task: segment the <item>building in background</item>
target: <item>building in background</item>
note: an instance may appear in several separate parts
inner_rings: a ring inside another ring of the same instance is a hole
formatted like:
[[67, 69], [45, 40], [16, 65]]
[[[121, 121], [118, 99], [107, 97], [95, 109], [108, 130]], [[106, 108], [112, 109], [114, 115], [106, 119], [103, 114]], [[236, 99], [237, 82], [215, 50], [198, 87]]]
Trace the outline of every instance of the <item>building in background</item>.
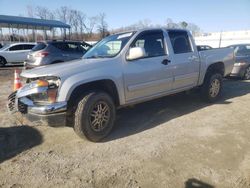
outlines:
[[234, 44], [239, 44], [250, 43], [250, 30], [243, 30], [241, 31], [233, 31], [221, 32], [205, 33], [200, 36], [195, 37], [195, 41], [197, 45], [208, 45], [214, 48], [225, 47]]

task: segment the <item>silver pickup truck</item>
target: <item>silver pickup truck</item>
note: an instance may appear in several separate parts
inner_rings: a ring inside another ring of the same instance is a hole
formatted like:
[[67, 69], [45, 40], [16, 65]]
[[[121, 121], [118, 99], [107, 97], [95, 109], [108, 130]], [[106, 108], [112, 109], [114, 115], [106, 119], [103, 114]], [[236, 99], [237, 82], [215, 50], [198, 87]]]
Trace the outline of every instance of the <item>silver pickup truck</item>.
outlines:
[[13, 112], [19, 112], [29, 119], [29, 120], [52, 126], [73, 125], [75, 131], [80, 137], [84, 137], [92, 141], [99, 141], [109, 134], [115, 122], [116, 110], [118, 108], [176, 93], [198, 87], [204, 99], [211, 103], [217, 100], [221, 93], [223, 77], [229, 75], [232, 71], [234, 59], [234, 54], [233, 49], [227, 48], [207, 50], [199, 52], [189, 31], [176, 29], [146, 29], [110, 35], [99, 42], [91, 49], [87, 52], [81, 60], [52, 65], [36, 68], [32, 70], [23, 71], [21, 75], [22, 79], [26, 82], [24, 86], [9, 96], [9, 110]]

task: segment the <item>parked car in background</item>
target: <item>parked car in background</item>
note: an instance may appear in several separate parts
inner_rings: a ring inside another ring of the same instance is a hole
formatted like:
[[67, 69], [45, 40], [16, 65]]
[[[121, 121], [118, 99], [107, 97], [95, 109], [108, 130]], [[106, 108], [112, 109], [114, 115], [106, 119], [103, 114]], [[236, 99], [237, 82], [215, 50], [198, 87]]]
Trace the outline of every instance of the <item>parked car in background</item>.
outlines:
[[200, 51], [212, 49], [212, 47], [207, 45], [197, 45], [197, 50]]
[[93, 141], [98, 141], [105, 137], [112, 129], [115, 119], [116, 109], [122, 107], [146, 101], [199, 87], [203, 98], [209, 102], [213, 102], [217, 100], [221, 94], [223, 83], [223, 77], [231, 73], [234, 61], [234, 50], [229, 48], [214, 49], [198, 52], [191, 33], [185, 30], [158, 28], [160, 29], [147, 29], [111, 35], [99, 42], [86, 53], [82, 59], [70, 62], [41, 67], [36, 69], [26, 70], [22, 72], [21, 77], [27, 83], [16, 92], [12, 93], [9, 97], [9, 102], [8, 106], [10, 111], [14, 112], [18, 111], [33, 122], [37, 122], [52, 126], [73, 125], [75, 132], [81, 137], [85, 137]]
[[69, 61], [76, 59], [80, 59], [87, 51], [91, 46], [91, 45], [84, 42], [64, 41], [48, 41], [46, 42], [40, 42], [33, 48], [29, 54], [28, 53], [27, 59], [25, 62], [25, 68], [27, 69], [37, 67], [39, 66], [52, 64], [64, 62]]
[[10, 44], [3, 46], [0, 50], [0, 67], [4, 66], [7, 64], [11, 64], [22, 63], [26, 60], [27, 56], [30, 51], [36, 44], [37, 43], [12, 43], [14, 44]]
[[234, 49], [235, 55], [235, 63], [233, 69], [231, 73], [231, 76], [235, 76], [240, 77], [247, 80], [250, 79], [250, 44], [238, 44], [229, 46], [227, 46]]

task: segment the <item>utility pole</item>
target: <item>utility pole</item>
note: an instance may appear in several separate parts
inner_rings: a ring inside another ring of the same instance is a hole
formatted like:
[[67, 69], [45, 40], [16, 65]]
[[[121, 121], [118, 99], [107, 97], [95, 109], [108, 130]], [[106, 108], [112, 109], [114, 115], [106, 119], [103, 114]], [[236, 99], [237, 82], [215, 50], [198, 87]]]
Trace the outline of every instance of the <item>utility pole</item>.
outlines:
[[220, 49], [221, 47], [222, 35], [222, 30], [220, 33], [219, 46]]

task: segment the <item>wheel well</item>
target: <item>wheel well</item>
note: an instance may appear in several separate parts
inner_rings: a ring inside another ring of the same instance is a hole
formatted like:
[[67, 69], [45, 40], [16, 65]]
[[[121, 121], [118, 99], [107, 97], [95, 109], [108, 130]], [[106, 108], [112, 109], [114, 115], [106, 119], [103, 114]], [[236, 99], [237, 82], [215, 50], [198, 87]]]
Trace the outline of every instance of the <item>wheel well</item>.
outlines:
[[2, 58], [5, 62], [6, 63], [7, 63], [6, 59], [2, 56], [0, 56], [0, 58]]
[[207, 70], [207, 73], [214, 72], [216, 72], [222, 74], [222, 76], [224, 76], [225, 68], [224, 63], [222, 62], [218, 62], [216, 63], [215, 63], [209, 66]]
[[84, 84], [81, 85], [76, 87], [71, 94], [70, 98], [69, 99], [69, 106], [72, 105], [74, 105], [74, 101], [81, 96], [84, 92], [92, 90], [98, 90], [103, 91], [109, 94], [112, 98], [113, 99], [116, 106], [119, 106], [120, 102], [119, 101], [119, 97], [117, 89], [115, 84], [112, 80], [106, 79], [104, 80], [100, 80], [91, 82]]

